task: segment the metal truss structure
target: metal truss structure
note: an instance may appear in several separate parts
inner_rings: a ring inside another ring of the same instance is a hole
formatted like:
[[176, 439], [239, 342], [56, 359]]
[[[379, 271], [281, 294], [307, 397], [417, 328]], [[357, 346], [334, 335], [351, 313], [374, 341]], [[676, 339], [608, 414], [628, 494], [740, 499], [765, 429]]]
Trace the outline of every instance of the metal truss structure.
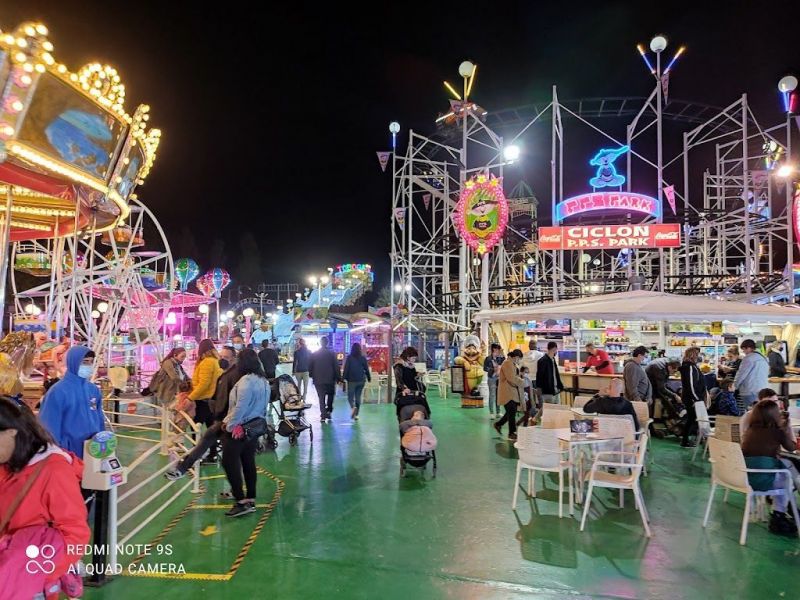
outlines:
[[[470, 330], [473, 313], [481, 308], [513, 305], [621, 291], [641, 287], [684, 294], [744, 294], [751, 302], [763, 298], [792, 297], [793, 240], [790, 189], [764, 164], [775, 154], [791, 157], [791, 121], [769, 128], [762, 127], [749, 106], [746, 94], [724, 109], [672, 99], [666, 104], [659, 79], [648, 98], [616, 98], [561, 101], [554, 86], [551, 101], [487, 114], [473, 104], [455, 126], [443, 127], [429, 138], [411, 130], [405, 152], [393, 154], [392, 250], [391, 254], [394, 301], [407, 307], [409, 330], [433, 327], [461, 333]], [[576, 125], [608, 145], [628, 146], [626, 191], [645, 190], [663, 202], [663, 188], [674, 185], [676, 210], [662, 209], [660, 218], [627, 216], [627, 223], [678, 222], [683, 229], [681, 248], [634, 251], [622, 258], [619, 251], [543, 251], [538, 248], [536, 226], [554, 223], [555, 206], [565, 199], [567, 133]], [[550, 216], [531, 190], [519, 185], [509, 195], [511, 218], [505, 241], [480, 260], [457, 235], [451, 218], [463, 181], [479, 171], [503, 176], [503, 139], [514, 141], [535, 135], [539, 149], [549, 137], [551, 163], [539, 162], [539, 168], [549, 167]], [[670, 121], [671, 145], [682, 149], [669, 160], [664, 157], [663, 121]], [[627, 135], [618, 139], [603, 126], [610, 121]], [[768, 152], [763, 149], [769, 141], [775, 142]]]

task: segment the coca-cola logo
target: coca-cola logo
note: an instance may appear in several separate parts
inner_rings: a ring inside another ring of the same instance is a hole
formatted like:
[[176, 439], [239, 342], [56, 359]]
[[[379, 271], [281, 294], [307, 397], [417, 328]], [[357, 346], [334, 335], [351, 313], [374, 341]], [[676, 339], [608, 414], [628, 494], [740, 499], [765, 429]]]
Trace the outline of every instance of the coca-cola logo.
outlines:
[[544, 235], [540, 237], [540, 243], [557, 243], [561, 241], [561, 234], [552, 234], [550, 235]]
[[679, 232], [675, 231], [670, 232], [658, 232], [655, 236], [655, 240], [679, 240]]

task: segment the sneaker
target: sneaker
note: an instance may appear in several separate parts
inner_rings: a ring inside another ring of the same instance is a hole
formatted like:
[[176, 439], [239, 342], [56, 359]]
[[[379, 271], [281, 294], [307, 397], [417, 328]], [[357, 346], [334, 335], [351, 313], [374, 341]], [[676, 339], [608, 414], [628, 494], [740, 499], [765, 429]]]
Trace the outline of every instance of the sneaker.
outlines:
[[354, 420], [357, 421], [359, 420], [359, 416], [357, 413], [354, 417]]
[[502, 430], [500, 426], [496, 423], [494, 423], [493, 426], [497, 433], [502, 436]]
[[173, 481], [180, 479], [187, 474], [176, 467], [164, 473], [164, 475], [168, 480]]
[[789, 536], [795, 536], [797, 533], [797, 526], [785, 513], [773, 511], [771, 517], [769, 525], [769, 531], [775, 534]]
[[490, 412], [489, 414], [489, 418], [492, 420], [493, 420], [497, 417], [496, 416], [495, 414]]
[[234, 517], [242, 516], [248, 514], [255, 512], [255, 505], [247, 502], [239, 503], [238, 502], [233, 505], [233, 507], [225, 513], [225, 516]]
[[508, 439], [510, 441], [516, 441], [517, 439], [517, 435], [515, 434], [509, 434]]
[[685, 409], [682, 409], [678, 414], [679, 418], [683, 418], [686, 416], [687, 412]]
[[354, 406], [351, 410], [351, 419], [355, 420], [357, 417], [357, 410]]
[[229, 491], [223, 491], [219, 493], [220, 498], [227, 499], [233, 499], [233, 497], [232, 492], [228, 490]]
[[683, 448], [692, 448], [696, 447], [696, 442], [681, 442], [680, 446]]
[[206, 457], [201, 460], [201, 466], [206, 466], [217, 465], [217, 461], [216, 457]]

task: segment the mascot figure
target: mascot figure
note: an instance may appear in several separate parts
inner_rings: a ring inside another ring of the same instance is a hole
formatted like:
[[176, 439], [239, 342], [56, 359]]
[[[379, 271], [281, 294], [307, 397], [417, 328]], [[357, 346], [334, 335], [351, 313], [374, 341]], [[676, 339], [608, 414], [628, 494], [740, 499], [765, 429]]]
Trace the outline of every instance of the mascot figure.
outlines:
[[478, 389], [484, 374], [482, 367], [483, 359], [480, 339], [474, 335], [470, 335], [465, 338], [461, 355], [455, 358], [455, 364], [463, 368], [464, 376], [464, 383], [462, 395], [462, 408], [483, 408], [483, 399], [480, 394]]

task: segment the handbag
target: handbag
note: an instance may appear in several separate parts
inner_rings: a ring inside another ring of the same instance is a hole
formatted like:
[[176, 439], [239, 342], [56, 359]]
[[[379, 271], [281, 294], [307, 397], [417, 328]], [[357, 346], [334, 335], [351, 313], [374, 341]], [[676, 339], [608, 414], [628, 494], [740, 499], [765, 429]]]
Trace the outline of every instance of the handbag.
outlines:
[[245, 437], [249, 440], [253, 440], [259, 438], [267, 433], [267, 420], [263, 417], [255, 417], [242, 424], [242, 427], [245, 433]]

